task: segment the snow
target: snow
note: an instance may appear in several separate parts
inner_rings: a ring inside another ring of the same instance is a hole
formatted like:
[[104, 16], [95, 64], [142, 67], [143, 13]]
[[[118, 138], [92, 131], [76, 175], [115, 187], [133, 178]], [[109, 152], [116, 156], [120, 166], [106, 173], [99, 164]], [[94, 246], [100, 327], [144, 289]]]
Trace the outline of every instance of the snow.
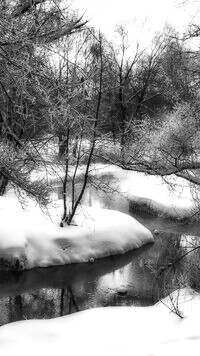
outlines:
[[[22, 210], [14, 199], [2, 198], [0, 201], [0, 258], [6, 258], [6, 264], [7, 268], [14, 268], [19, 264], [19, 269], [28, 269], [36, 267], [45, 267], [49, 266], [92, 261], [96, 259], [111, 255], [122, 254], [130, 250], [141, 247], [144, 244], [154, 241], [152, 233], [130, 216], [119, 212], [105, 209], [94, 209], [86, 207], [78, 210], [75, 221], [78, 226], [66, 226], [63, 228], [57, 226], [46, 219], [37, 207], [29, 206], [29, 211], [25, 212]], [[12, 206], [11, 210], [8, 206]]]
[[189, 216], [194, 212], [195, 204], [193, 192], [190, 183], [182, 178], [171, 175], [171, 176], [162, 178], [158, 176], [143, 174], [145, 173], [131, 171], [127, 171], [115, 166], [104, 166], [99, 164], [93, 167], [93, 175], [97, 175], [99, 176], [106, 174], [111, 174], [114, 179], [118, 179], [116, 186], [118, 190], [134, 204], [139, 207], [143, 207], [144, 210], [152, 212], [158, 215], [181, 219]]
[[[150, 307], [112, 307], [92, 309], [52, 320], [35, 320], [18, 322], [7, 325], [0, 328], [0, 353], [5, 356], [42, 355], [55, 356], [55, 353], [65, 353], [75, 356], [93, 354], [100, 356], [104, 355], [127, 356], [135, 354], [139, 356], [199, 355], [200, 345], [199, 317], [200, 311], [200, 296], [189, 288], [174, 293], [154, 306]], [[28, 203], [27, 211], [23, 211], [17, 199], [0, 197], [0, 263], [2, 258], [8, 261], [6, 268], [15, 268], [18, 260], [17, 268], [26, 269], [81, 262], [92, 262], [96, 259], [115, 254], [122, 254], [128, 251], [139, 247], [154, 240], [151, 232], [128, 215], [112, 210], [84, 207], [79, 209], [74, 220], [77, 226], [66, 226], [62, 229], [56, 224], [57, 218], [60, 213], [58, 205], [50, 209], [49, 214], [53, 222], [42, 214], [38, 207]], [[129, 200], [139, 204], [145, 204], [158, 213], [162, 213], [174, 217], [186, 217], [193, 208], [193, 200], [189, 185], [179, 178], [175, 180], [176, 185], [173, 192], [161, 178], [134, 172], [126, 172], [113, 166], [104, 168], [96, 166], [94, 174], [101, 175], [108, 173], [119, 179], [118, 187]], [[171, 312], [174, 307], [185, 318], [179, 318], [177, 314]]]
[[[161, 177], [155, 176], [148, 176], [144, 174], [135, 172], [135, 174], [133, 175], [124, 183], [123, 190], [127, 191], [127, 195], [130, 200], [141, 205], [146, 204], [152, 212], [159, 214], [162, 213], [162, 215], [171, 217], [182, 218], [188, 217], [191, 213], [194, 207], [194, 203], [191, 192], [189, 184], [182, 179], [178, 178], [171, 177], [165, 182]], [[172, 189], [172, 184], [174, 185], [174, 189]]]
[[[164, 300], [151, 307], [112, 307], [92, 309], [74, 314], [50, 320], [34, 320], [17, 322], [4, 326], [0, 328], [0, 351], [3, 356], [12, 356], [39, 355], [55, 356], [55, 354], [67, 354], [75, 356], [85, 355], [106, 356], [110, 355], [121, 356], [132, 356], [133, 354], [139, 356], [174, 356], [178, 355], [185, 356], [189, 354], [195, 356], [199, 355], [200, 345], [199, 317], [200, 307], [200, 295], [189, 289], [185, 289], [175, 292]], [[171, 299], [177, 301], [177, 295], [179, 308], [185, 318], [180, 318], [169, 309], [172, 308]], [[169, 308], [165, 306], [167, 303]]]
[[[161, 177], [154, 175], [149, 175], [141, 172], [127, 171], [117, 166], [108, 164], [108, 165], [98, 163], [91, 165], [89, 174], [92, 176], [100, 178], [104, 175], [111, 175], [114, 179], [118, 180], [115, 185], [117, 190], [123, 194], [127, 198], [137, 207], [142, 207], [144, 210], [149, 211], [155, 214], [174, 218], [183, 219], [189, 217], [194, 214], [194, 210], [197, 209], [196, 193], [194, 192], [192, 184], [180, 177], [173, 175], [165, 177]], [[53, 182], [58, 182], [64, 174], [61, 167], [56, 167], [56, 170], [49, 171], [49, 179]], [[77, 176], [83, 174], [85, 167], [81, 165], [78, 169]], [[40, 178], [46, 177], [47, 171], [40, 170]], [[75, 167], [69, 167], [70, 174], [72, 175]], [[36, 172], [32, 179], [37, 179], [38, 172]], [[57, 177], [54, 172], [58, 170], [59, 172]]]
[[[92, 261], [96, 259], [115, 254], [120, 254], [132, 249], [137, 248], [148, 242], [152, 242], [153, 238], [150, 232], [143, 227], [135, 220], [129, 216], [119, 212], [103, 209], [84, 207], [78, 211], [75, 218], [75, 222], [78, 226], [59, 228], [56, 224], [60, 220], [61, 212], [61, 201], [55, 202], [54, 207], [49, 207], [49, 216], [45, 217], [38, 208], [29, 202], [27, 212], [23, 211], [16, 199], [8, 198], [0, 198], [0, 257], [6, 257], [10, 260], [11, 267], [20, 261], [20, 269], [29, 269], [37, 266], [44, 267], [52, 265], [60, 265], [68, 263], [85, 262]], [[115, 166], [105, 166], [98, 164], [91, 167], [90, 174], [100, 177], [106, 174], [113, 176], [115, 180], [118, 179], [117, 185], [118, 189], [131, 203], [133, 208], [148, 210], [152, 211], [158, 215], [162, 215], [170, 217], [181, 218], [188, 217], [193, 211], [194, 203], [189, 183], [180, 178], [169, 177], [169, 184], [159, 177], [146, 175], [142, 173], [125, 171]], [[175, 189], [170, 189], [173, 183]], [[51, 176], [51, 180], [57, 177]]]

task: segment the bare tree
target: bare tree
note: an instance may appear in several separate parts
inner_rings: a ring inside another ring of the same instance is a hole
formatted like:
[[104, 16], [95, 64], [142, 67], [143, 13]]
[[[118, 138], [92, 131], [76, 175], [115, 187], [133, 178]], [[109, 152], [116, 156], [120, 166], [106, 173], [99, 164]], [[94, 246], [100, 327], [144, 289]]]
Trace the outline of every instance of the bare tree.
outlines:
[[[48, 127], [46, 123], [49, 119], [49, 108], [51, 105], [49, 94], [49, 89], [51, 82], [45, 56], [45, 52], [59, 39], [70, 35], [84, 27], [85, 22], [79, 17], [74, 14], [70, 17], [66, 9], [63, 7], [61, 2], [49, 1], [25, 1], [27, 2], [16, 1], [10, 2], [5, 0], [1, 4], [0, 15], [1, 19], [0, 28], [1, 33], [0, 48], [0, 91], [1, 95], [0, 100], [1, 104], [0, 119], [1, 149], [6, 152], [6, 156], [1, 156], [0, 169], [0, 193], [4, 194], [6, 187], [9, 182], [23, 189], [29, 194], [42, 202], [46, 202], [47, 190], [42, 182], [32, 184], [30, 178], [31, 171], [37, 167], [41, 160], [41, 156], [34, 142], [35, 139], [40, 137], [47, 132]], [[41, 185], [43, 189], [38, 189]]]
[[[49, 130], [52, 136], [57, 136], [59, 141], [59, 150], [58, 163], [63, 169], [64, 175], [59, 177], [62, 185], [63, 207], [62, 225], [64, 221], [70, 224], [72, 220], [77, 208], [81, 201], [89, 178], [90, 168], [93, 158], [99, 128], [100, 118], [100, 107], [102, 99], [103, 73], [103, 57], [102, 34], [97, 35], [93, 30], [88, 28], [84, 33], [63, 41], [62, 46], [56, 49], [58, 57], [54, 66], [51, 65], [52, 77], [54, 85], [51, 89], [51, 98], [52, 102], [51, 111], [51, 115], [52, 119], [50, 123]], [[80, 168], [82, 171], [80, 179]]]

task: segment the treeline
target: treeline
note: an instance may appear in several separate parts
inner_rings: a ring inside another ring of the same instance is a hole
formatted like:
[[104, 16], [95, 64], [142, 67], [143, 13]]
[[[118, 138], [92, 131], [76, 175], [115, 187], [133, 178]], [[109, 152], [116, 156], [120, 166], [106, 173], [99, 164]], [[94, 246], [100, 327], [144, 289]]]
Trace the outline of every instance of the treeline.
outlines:
[[[102, 159], [118, 164], [124, 168], [164, 175], [174, 173], [198, 184], [198, 176], [191, 169], [198, 173], [199, 127], [199, 88], [200, 84], [199, 51], [190, 49], [188, 39], [199, 36], [197, 25], [190, 26], [190, 31], [181, 38], [175, 30], [168, 27], [156, 36], [147, 50], [141, 49], [139, 41], [134, 47], [129, 41], [126, 29], [120, 25], [117, 29], [118, 44], [111, 43], [102, 33], [97, 33], [83, 17], [73, 10], [63, 0], [13, 0], [2, 0], [0, 4], [0, 133], [1, 137], [0, 154], [0, 195], [4, 194], [9, 182], [21, 193], [21, 189], [44, 205], [48, 202], [48, 185], [42, 181], [32, 181], [31, 172], [46, 163], [62, 163], [66, 178], [62, 179], [64, 197], [67, 193], [67, 183], [72, 184], [72, 203], [70, 211], [74, 211], [81, 199], [88, 180], [90, 166], [94, 159]], [[77, 198], [74, 187], [78, 168], [83, 162], [86, 166], [83, 186]], [[45, 163], [44, 150], [53, 139], [59, 144], [59, 152]], [[69, 215], [65, 201], [63, 220]], [[109, 145], [116, 145], [115, 150], [109, 149]], [[71, 166], [75, 167], [72, 175], [69, 172]]]

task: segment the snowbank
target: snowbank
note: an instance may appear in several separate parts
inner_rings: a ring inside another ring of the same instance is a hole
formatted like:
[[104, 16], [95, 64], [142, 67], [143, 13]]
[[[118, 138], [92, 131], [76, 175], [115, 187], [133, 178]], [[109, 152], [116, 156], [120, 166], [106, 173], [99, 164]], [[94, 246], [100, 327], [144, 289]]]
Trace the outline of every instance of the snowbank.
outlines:
[[[130, 200], [132, 209], [146, 211], [158, 215], [181, 219], [187, 218], [194, 214], [194, 210], [196, 207], [195, 196], [196, 196], [192, 190], [192, 184], [182, 178], [173, 175], [165, 177], [161, 177], [152, 175], [148, 175], [140, 172], [128, 171], [122, 169], [116, 166], [112, 165], [95, 164], [90, 167], [90, 174], [99, 178], [103, 177], [105, 175], [110, 175], [114, 180], [119, 180], [114, 184], [123, 195]], [[59, 182], [60, 178], [55, 175], [55, 169], [53, 172], [49, 171], [49, 178], [54, 184]], [[84, 171], [84, 166], [80, 166], [77, 175], [81, 175]], [[41, 170], [39, 177], [45, 176], [47, 172]], [[59, 176], [62, 177], [64, 174], [60, 166]], [[34, 180], [38, 177], [38, 172], [36, 172]], [[74, 167], [70, 167], [70, 171], [73, 172]]]
[[130, 178], [123, 184], [122, 188], [126, 195], [132, 203], [132, 206], [136, 206], [139, 205], [145, 209], [145, 204], [147, 210], [158, 215], [182, 219], [187, 217], [191, 215], [193, 211], [194, 207], [194, 203], [189, 183], [180, 178], [174, 177], [173, 176], [167, 179], [169, 180], [164, 180], [160, 177], [156, 176], [150, 176], [140, 173], [134, 172]]
[[134, 219], [128, 215], [115, 211], [100, 209], [94, 209], [86, 207], [79, 211], [75, 219], [78, 226], [68, 226], [61, 228], [45, 219], [43, 215], [39, 215], [37, 209], [33, 209], [27, 213], [20, 210], [19, 206], [15, 207], [16, 201], [12, 206], [14, 208], [8, 209], [14, 199], [8, 200], [4, 198], [0, 201], [0, 269], [29, 269], [35, 267], [43, 267], [73, 263], [93, 261], [96, 259], [111, 255], [121, 254], [133, 249], [138, 248], [145, 244], [153, 241], [152, 233]]
[[127, 171], [115, 166], [104, 166], [99, 164], [95, 166], [94, 175], [102, 176], [105, 174], [109, 174], [113, 176], [113, 178], [118, 179], [116, 185], [123, 195], [128, 198], [130, 202], [130, 206], [133, 210], [140, 211], [140, 210], [169, 217], [182, 219], [191, 216], [194, 212], [195, 205], [193, 193], [192, 192], [190, 183], [180, 177], [172, 176], [164, 178], [157, 176], [149, 175], [139, 172]]
[[[176, 292], [163, 301], [152, 307], [112, 307], [92, 309], [67, 316], [49, 320], [44, 320], [22, 321], [9, 324], [0, 328], [0, 351], [3, 356], [22, 356], [45, 355], [52, 356], [66, 354], [77, 356], [88, 356], [86, 355], [105, 356], [111, 355], [120, 356], [130, 356], [134, 355], [141, 356], [175, 356], [179, 355], [184, 356], [188, 355], [199, 356], [200, 344], [199, 316], [200, 306], [200, 296], [189, 289], [183, 289], [180, 293]], [[179, 298], [179, 308], [185, 317], [181, 319], [164, 305], [166, 302], [171, 309], [171, 299], [177, 300], [177, 294]]]

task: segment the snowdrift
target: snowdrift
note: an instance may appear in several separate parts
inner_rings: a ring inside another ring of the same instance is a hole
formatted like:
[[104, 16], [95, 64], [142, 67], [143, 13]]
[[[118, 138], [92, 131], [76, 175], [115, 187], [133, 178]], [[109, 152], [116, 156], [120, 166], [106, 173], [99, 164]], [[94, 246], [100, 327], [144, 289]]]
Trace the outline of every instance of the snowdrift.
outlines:
[[[148, 212], [154, 215], [178, 219], [190, 218], [199, 207], [197, 205], [197, 192], [192, 184], [180, 177], [173, 175], [164, 177], [160, 177], [155, 175], [149, 175], [141, 172], [129, 171], [124, 170], [114, 165], [93, 164], [90, 169], [90, 176], [97, 177], [100, 179], [106, 175], [109, 181], [109, 176], [110, 178], [112, 187], [114, 188], [130, 201], [130, 208], [134, 211], [141, 211]], [[55, 175], [55, 172], [52, 172], [49, 177], [50, 181], [58, 185], [60, 181]], [[81, 175], [84, 171], [84, 167], [79, 167], [78, 175]], [[63, 175], [63, 171], [59, 171], [59, 176]], [[35, 180], [38, 176], [38, 172], [35, 176]], [[73, 171], [73, 167], [69, 168]], [[46, 174], [46, 170], [43, 174]]]
[[194, 214], [195, 204], [195, 196], [192, 185], [187, 181], [182, 178], [172, 175], [164, 178], [154, 175], [148, 175], [144, 173], [131, 171], [127, 171], [115, 166], [109, 166], [97, 165], [93, 168], [94, 174], [100, 177], [105, 174], [110, 174], [113, 178], [118, 179], [116, 186], [121, 193], [130, 201], [130, 209], [137, 211], [141, 211], [148, 212], [154, 215], [180, 219], [188, 218]]
[[39, 216], [38, 212], [33, 209], [27, 213], [23, 212], [19, 207], [15, 206], [16, 202], [11, 199], [2, 198], [0, 201], [0, 269], [30, 269], [34, 267], [43, 267], [73, 263], [86, 262], [92, 262], [96, 259], [111, 255], [122, 254], [130, 250], [138, 248], [147, 243], [154, 241], [152, 233], [130, 216], [119, 212], [105, 209], [95, 209], [86, 207], [78, 212], [75, 221], [78, 226], [67, 226], [63, 228], [57, 226], [46, 220], [43, 215]]
[[190, 185], [183, 179], [172, 176], [164, 180], [160, 177], [156, 176], [149, 176], [142, 173], [132, 172], [132, 175], [129, 176], [126, 181], [122, 182], [122, 190], [130, 202], [130, 208], [134, 210], [150, 212], [152, 214], [167, 217], [180, 219], [189, 218], [194, 212], [195, 207]]
[[[28, 351], [29, 356], [38, 355], [44, 355], [53, 356], [64, 353], [75, 356], [85, 356], [89, 355], [104, 356], [112, 355], [119, 356], [130, 356], [134, 355], [141, 356], [175, 356], [179, 355], [184, 356], [199, 356], [200, 344], [199, 316], [200, 306], [200, 296], [189, 289], [182, 289], [184, 290], [174, 292], [169, 297], [152, 307], [112, 307], [92, 309], [76, 313], [71, 315], [49, 320], [37, 320], [16, 322], [0, 328], [0, 351], [3, 356], [26, 356]], [[173, 301], [178, 301], [178, 308], [184, 317], [182, 319], [170, 311], [173, 306]]]

